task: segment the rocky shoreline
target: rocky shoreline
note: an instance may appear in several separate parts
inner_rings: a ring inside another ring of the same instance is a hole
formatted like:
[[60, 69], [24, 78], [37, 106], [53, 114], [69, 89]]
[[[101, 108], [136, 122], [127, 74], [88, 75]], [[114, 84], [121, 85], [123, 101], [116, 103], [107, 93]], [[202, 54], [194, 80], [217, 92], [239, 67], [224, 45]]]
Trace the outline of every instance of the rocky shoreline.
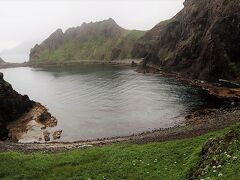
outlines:
[[48, 128], [54, 127], [58, 124], [56, 118], [51, 115], [46, 108], [39, 103], [35, 103], [31, 109], [16, 120], [12, 122], [8, 123], [6, 127], [9, 131], [8, 136], [9, 141], [18, 142], [28, 142], [37, 141], [42, 142], [51, 140], [50, 139], [50, 133], [48, 133]]
[[151, 142], [160, 142], [195, 137], [210, 132], [222, 129], [223, 128], [228, 127], [237, 123], [240, 122], [240, 107], [233, 107], [226, 109], [214, 109], [200, 110], [190, 114], [186, 117], [184, 122], [181, 126], [177, 126], [172, 128], [155, 130], [151, 132], [146, 132], [130, 136], [122, 137], [117, 137], [101, 139], [87, 141], [65, 142], [55, 142], [41, 143], [37, 142], [33, 143], [24, 143], [4, 142], [0, 142], [0, 152], [13, 151], [20, 151], [28, 153], [35, 152], [59, 152], [68, 150], [79, 149], [96, 146], [100, 146], [113, 144], [118, 143], [132, 143], [143, 144]]
[[59, 62], [53, 62], [35, 63], [10, 63], [0, 64], [0, 69], [14, 68], [21, 67], [25, 67], [42, 68], [50, 68], [55, 67], [53, 68], [62, 67], [75, 67], [83, 65], [113, 65], [132, 66], [134, 67], [139, 65], [142, 63], [142, 59], [126, 59], [124, 60], [116, 60], [106, 61], [88, 60], [75, 61]]
[[0, 69], [16, 68], [19, 67], [28, 67], [28, 63], [24, 62], [26, 63], [8, 63], [0, 64]]
[[123, 60], [113, 60], [109, 61], [93, 60], [86, 60], [76, 61], [58, 62], [53, 62], [35, 63], [29, 63], [28, 65], [29, 67], [38, 68], [43, 68], [60, 67], [75, 67], [83, 65], [123, 65], [132, 66], [136, 66], [140, 64], [141, 64], [142, 60], [140, 59], [127, 59]]
[[[167, 72], [159, 67], [160, 66], [148, 66], [144, 68], [140, 66], [137, 70], [138, 73], [144, 73], [159, 74], [163, 76], [169, 77], [173, 77], [191, 86], [194, 86], [202, 89], [208, 92], [209, 94], [222, 100], [238, 103], [236, 102], [240, 102], [240, 85], [234, 82], [219, 79], [219, 81], [217, 82], [211, 83], [206, 81], [195, 79], [189, 78], [185, 76], [180, 73], [171, 72]], [[236, 86], [234, 87], [226, 87], [225, 84], [228, 84], [228, 86]]]
[[[50, 138], [42, 137], [43, 131], [47, 131], [48, 128], [56, 126], [57, 122], [56, 118], [52, 116], [44, 106], [39, 103], [33, 101], [29, 99], [28, 95], [22, 95], [15, 91], [9, 83], [4, 80], [2, 72], [0, 75], [0, 140], [17, 142], [20, 141], [29, 141], [28, 135], [32, 133], [31, 138], [36, 138], [40, 141], [44, 138], [46, 142], [46, 140]], [[33, 134], [36, 132], [41, 134]]]

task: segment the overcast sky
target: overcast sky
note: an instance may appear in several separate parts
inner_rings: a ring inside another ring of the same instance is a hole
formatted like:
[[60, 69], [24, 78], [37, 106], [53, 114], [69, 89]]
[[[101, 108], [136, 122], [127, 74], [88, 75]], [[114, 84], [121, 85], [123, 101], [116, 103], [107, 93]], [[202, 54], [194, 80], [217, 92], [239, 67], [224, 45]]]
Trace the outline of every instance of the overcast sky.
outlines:
[[[110, 18], [112, 18], [121, 26], [127, 29], [131, 29], [148, 30], [161, 21], [172, 17], [183, 8], [183, 0], [0, 0], [0, 52], [5, 49], [10, 49], [23, 43], [29, 42], [29, 44], [42, 41], [58, 28], [65, 30], [70, 27], [81, 25], [84, 22], [98, 21]], [[14, 57], [13, 60], [7, 59], [9, 61], [14, 61]], [[21, 62], [28, 59], [22, 59]]]

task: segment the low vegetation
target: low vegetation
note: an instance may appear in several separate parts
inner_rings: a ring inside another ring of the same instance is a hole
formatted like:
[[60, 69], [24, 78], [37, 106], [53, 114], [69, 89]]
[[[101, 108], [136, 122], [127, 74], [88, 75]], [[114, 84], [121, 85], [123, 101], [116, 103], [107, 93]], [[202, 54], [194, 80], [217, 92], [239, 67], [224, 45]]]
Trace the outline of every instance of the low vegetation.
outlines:
[[[38, 153], [26, 154], [19, 152], [8, 152], [0, 153], [0, 177], [3, 179], [46, 179], [50, 178], [54, 179], [75, 179], [139, 179], [188, 179], [190, 176], [199, 179], [235, 179], [240, 176], [240, 143], [239, 139], [240, 135], [240, 127], [236, 126], [230, 133], [234, 132], [235, 134], [230, 143], [226, 144], [210, 143], [214, 141], [222, 143], [227, 135], [229, 134], [230, 129], [228, 128], [220, 131], [209, 133], [205, 135], [189, 139], [155, 143], [150, 143], [141, 145], [128, 143], [89, 148], [58, 153]], [[213, 153], [207, 153], [207, 157], [203, 152], [215, 152]], [[218, 165], [213, 164], [217, 159]]]
[[93, 23], [84, 24], [78, 27], [69, 29], [64, 33], [60, 29], [56, 31], [51, 35], [41, 44], [36, 46], [31, 50], [30, 59], [31, 63], [56, 62], [64, 62], [86, 60], [96, 60], [107, 61], [119, 59], [129, 59], [132, 57], [131, 54], [132, 49], [136, 41], [146, 33], [144, 31], [132, 30], [127, 30], [122, 28], [112, 19], [102, 21]]

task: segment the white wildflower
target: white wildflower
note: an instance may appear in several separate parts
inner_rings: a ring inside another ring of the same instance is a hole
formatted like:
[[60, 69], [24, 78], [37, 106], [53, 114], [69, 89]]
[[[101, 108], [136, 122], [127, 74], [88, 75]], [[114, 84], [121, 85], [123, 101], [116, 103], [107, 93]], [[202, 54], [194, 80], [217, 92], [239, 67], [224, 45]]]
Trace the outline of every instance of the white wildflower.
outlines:
[[218, 164], [217, 168], [221, 168], [223, 166], [219, 165]]
[[218, 174], [219, 178], [220, 177], [224, 175], [221, 173]]
[[236, 160], [238, 158], [235, 156], [234, 155], [233, 160]]
[[216, 169], [216, 166], [213, 166], [213, 169]]

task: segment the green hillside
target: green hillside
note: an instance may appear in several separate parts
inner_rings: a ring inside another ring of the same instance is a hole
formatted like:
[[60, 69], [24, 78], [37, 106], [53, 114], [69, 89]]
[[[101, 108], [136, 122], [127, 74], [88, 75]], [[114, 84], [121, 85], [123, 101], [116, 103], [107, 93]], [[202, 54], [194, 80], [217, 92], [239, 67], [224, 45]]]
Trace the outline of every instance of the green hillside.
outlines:
[[31, 51], [30, 62], [49, 62], [68, 61], [91, 60], [100, 60], [107, 61], [117, 59], [127, 59], [131, 58], [131, 52], [134, 44], [140, 37], [144, 35], [144, 31], [130, 30], [126, 30], [117, 25], [114, 20], [111, 19], [107, 20], [94, 23], [84, 24], [81, 26], [75, 28], [71, 28], [64, 33], [60, 30], [58, 30], [54, 33], [40, 45], [36, 45]]

